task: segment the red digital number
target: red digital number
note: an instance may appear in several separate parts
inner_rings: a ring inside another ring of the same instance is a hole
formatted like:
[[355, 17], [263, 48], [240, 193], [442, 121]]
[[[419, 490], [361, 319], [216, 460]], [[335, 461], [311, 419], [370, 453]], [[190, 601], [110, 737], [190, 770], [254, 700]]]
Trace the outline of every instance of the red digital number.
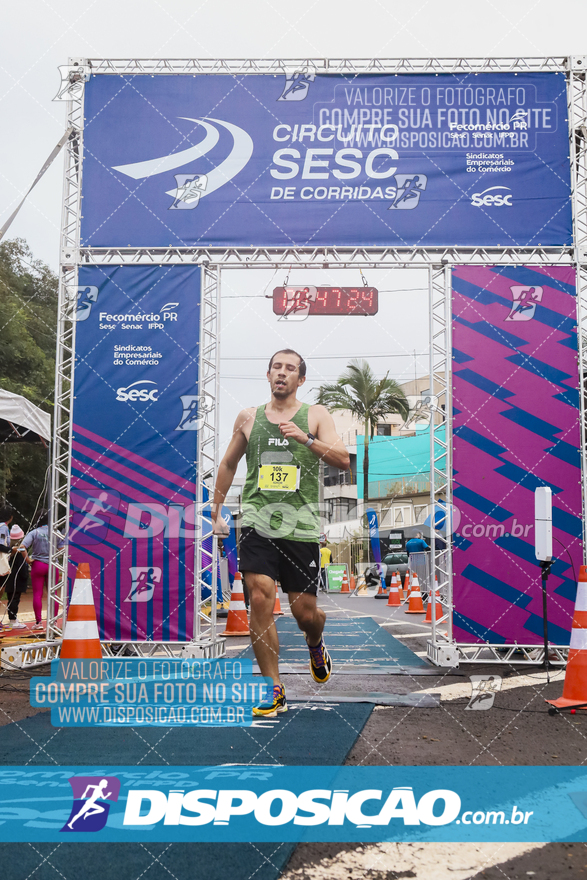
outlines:
[[359, 303], [360, 297], [360, 291], [354, 288], [349, 289], [347, 304], [347, 313], [349, 314], [355, 311]]
[[323, 314], [327, 313], [327, 309], [328, 289], [322, 288], [318, 288], [318, 291], [316, 301], [317, 311]]
[[368, 288], [363, 290], [363, 302], [365, 307], [365, 311], [368, 315], [371, 311], [373, 303], [373, 288]]

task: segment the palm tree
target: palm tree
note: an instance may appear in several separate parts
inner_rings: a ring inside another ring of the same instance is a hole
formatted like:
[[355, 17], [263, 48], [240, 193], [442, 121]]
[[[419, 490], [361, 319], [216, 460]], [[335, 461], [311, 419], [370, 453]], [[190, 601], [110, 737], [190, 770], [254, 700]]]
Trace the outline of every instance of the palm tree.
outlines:
[[354, 359], [349, 362], [345, 371], [334, 384], [328, 384], [321, 386], [318, 392], [318, 403], [324, 405], [330, 410], [346, 410], [364, 423], [363, 492], [365, 505], [368, 500], [369, 440], [373, 435], [378, 420], [392, 413], [398, 413], [406, 420], [409, 414], [409, 404], [405, 395], [399, 385], [386, 374], [383, 379], [377, 380], [368, 362]]

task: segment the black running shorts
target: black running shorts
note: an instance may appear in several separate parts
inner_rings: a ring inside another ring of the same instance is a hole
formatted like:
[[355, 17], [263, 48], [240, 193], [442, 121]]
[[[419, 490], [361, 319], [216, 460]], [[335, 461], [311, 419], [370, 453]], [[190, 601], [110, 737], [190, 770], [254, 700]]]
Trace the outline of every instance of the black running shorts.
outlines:
[[317, 594], [320, 574], [320, 562], [319, 543], [295, 541], [291, 540], [268, 538], [261, 535], [253, 527], [242, 527], [239, 554], [239, 571], [266, 575], [279, 582], [284, 592], [291, 592]]

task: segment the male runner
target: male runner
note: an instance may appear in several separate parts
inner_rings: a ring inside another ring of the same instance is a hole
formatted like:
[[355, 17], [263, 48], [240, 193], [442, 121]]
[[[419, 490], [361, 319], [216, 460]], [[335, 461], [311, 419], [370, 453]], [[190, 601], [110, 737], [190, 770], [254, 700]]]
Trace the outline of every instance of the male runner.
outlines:
[[270, 361], [267, 376], [272, 392], [268, 405], [243, 409], [236, 420], [232, 438], [218, 470], [213, 509], [215, 534], [227, 534], [227, 527], [219, 514], [241, 458], [246, 453], [247, 475], [243, 493], [243, 513], [240, 552], [240, 568], [246, 579], [250, 596], [250, 626], [253, 649], [262, 675], [273, 679], [273, 693], [266, 702], [253, 709], [255, 715], [275, 716], [287, 710], [285, 691], [279, 676], [279, 645], [273, 615], [276, 593], [275, 581], [279, 580], [300, 629], [304, 632], [310, 653], [310, 671], [317, 682], [327, 682], [331, 672], [331, 660], [322, 640], [325, 616], [316, 599], [320, 568], [319, 459], [342, 470], [350, 467], [349, 455], [337, 433], [331, 416], [324, 406], [301, 403], [296, 397], [297, 389], [305, 383], [306, 365], [300, 355], [289, 348], [275, 353]]

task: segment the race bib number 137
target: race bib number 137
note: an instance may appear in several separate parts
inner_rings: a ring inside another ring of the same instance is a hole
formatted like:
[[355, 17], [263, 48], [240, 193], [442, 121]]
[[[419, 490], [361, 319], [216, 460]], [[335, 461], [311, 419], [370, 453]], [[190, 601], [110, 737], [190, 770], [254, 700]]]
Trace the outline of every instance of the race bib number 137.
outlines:
[[300, 469], [294, 465], [263, 465], [259, 467], [258, 484], [258, 489], [265, 491], [294, 492], [299, 489], [300, 473]]

